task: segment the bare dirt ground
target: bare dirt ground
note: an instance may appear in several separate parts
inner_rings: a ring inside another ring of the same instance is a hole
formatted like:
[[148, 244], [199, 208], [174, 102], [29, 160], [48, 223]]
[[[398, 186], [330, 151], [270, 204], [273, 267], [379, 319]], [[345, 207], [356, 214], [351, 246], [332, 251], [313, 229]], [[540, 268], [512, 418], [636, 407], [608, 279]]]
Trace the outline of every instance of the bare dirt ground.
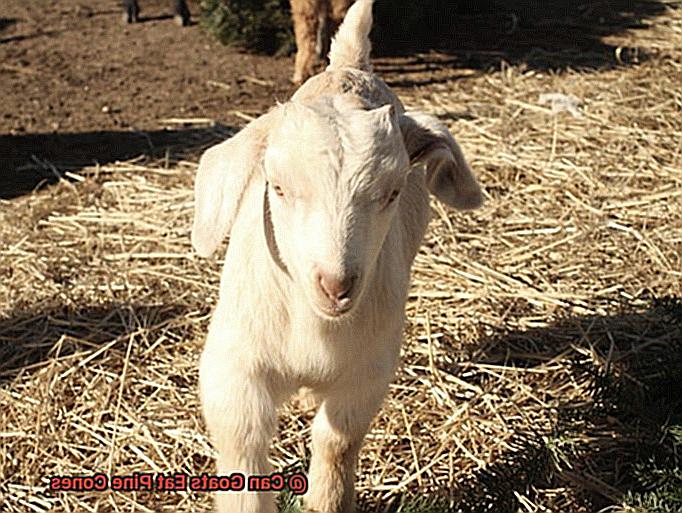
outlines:
[[[197, 24], [180, 30], [168, 16], [170, 1], [151, 0], [141, 3], [144, 22], [136, 25], [124, 25], [115, 0], [86, 1], [82, 0], [4, 0], [0, 13], [0, 72], [2, 103], [0, 127], [0, 153], [5, 169], [30, 162], [32, 156], [68, 166], [108, 162], [183, 143], [182, 124], [163, 121], [176, 118], [191, 119], [202, 118], [228, 124], [245, 121], [237, 115], [255, 115], [271, 105], [274, 98], [287, 99], [290, 87], [291, 60], [252, 55], [225, 48], [205, 34]], [[29, 176], [14, 178], [32, 184], [36, 181]], [[198, 5], [190, 3], [190, 8], [198, 14]]]
[[[473, 213], [450, 212], [433, 202], [434, 219], [414, 267], [401, 369], [361, 451], [357, 491], [364, 510], [373, 512], [436, 513], [463, 511], [590, 513], [601, 510], [633, 512], [631, 495], [655, 491], [663, 485], [639, 482], [636, 469], [654, 459], [661, 468], [680, 468], [680, 453], [669, 427], [682, 422], [682, 11], [679, 2], [578, 2], [506, 2], [510, 11], [457, 8], [451, 48], [376, 59], [376, 68], [409, 105], [438, 115], [456, 135], [486, 190], [486, 206]], [[193, 204], [192, 185], [200, 150], [226, 137], [290, 92], [291, 59], [248, 55], [216, 45], [195, 26], [182, 30], [165, 17], [168, 2], [149, 0], [142, 4], [147, 23], [123, 27], [113, 1], [4, 0], [0, 10], [0, 510], [11, 512], [206, 512], [211, 506], [208, 494], [185, 491], [63, 493], [48, 491], [50, 475], [214, 472], [212, 448], [201, 419], [197, 395], [197, 362], [217, 292], [221, 261], [206, 262], [193, 255], [189, 240]], [[271, 460], [277, 470], [305, 469], [311, 413], [294, 403], [283, 408]], [[541, 100], [548, 93], [576, 97], [573, 107]]]
[[[13, 135], [60, 132], [86, 132], [159, 129], [163, 119], [177, 117], [214, 119], [224, 123], [234, 122], [233, 110], [256, 113], [271, 105], [271, 97], [287, 98], [292, 60], [258, 56], [227, 49], [203, 32], [197, 24], [184, 29], [177, 27], [168, 16], [170, 2], [163, 0], [141, 1], [143, 22], [135, 25], [123, 25], [115, 0], [8, 0], [3, 2], [0, 53], [3, 109], [0, 130]], [[190, 6], [197, 15], [198, 6], [190, 2]]]

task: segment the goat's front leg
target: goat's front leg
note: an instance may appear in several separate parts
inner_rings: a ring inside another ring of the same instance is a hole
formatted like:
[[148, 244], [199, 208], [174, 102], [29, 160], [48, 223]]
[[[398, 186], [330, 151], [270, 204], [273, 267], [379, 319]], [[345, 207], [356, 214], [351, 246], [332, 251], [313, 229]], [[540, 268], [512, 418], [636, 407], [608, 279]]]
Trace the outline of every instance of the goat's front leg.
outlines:
[[[202, 405], [206, 423], [218, 453], [217, 470], [219, 475], [227, 475], [237, 472], [244, 474], [247, 479], [249, 475], [271, 473], [268, 462], [268, 451], [276, 423], [276, 409], [279, 401], [274, 397], [271, 385], [264, 376], [248, 372], [241, 365], [228, 362], [228, 355], [236, 360], [238, 356], [227, 353], [220, 354], [214, 349], [210, 336], [203, 354], [200, 369], [200, 382]], [[274, 493], [246, 491], [225, 491], [216, 493], [216, 513], [276, 513]]]
[[335, 390], [333, 394], [324, 397], [320, 409], [314, 420], [312, 428], [312, 457], [309, 472], [310, 488], [305, 500], [307, 511], [317, 513], [355, 513], [355, 472], [358, 454], [370, 423], [384, 398], [390, 379], [387, 375], [386, 379], [376, 379], [360, 384], [356, 380], [354, 386]]

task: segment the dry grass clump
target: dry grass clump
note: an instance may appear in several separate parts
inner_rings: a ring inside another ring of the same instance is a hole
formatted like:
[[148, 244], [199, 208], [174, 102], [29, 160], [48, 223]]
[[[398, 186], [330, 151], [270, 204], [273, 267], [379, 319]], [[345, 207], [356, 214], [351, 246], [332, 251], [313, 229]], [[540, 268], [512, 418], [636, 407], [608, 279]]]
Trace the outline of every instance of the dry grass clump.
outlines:
[[[682, 14], [672, 9], [657, 26], [630, 36], [623, 43], [646, 48], [646, 61], [605, 71], [549, 73], [516, 67], [400, 90], [409, 105], [442, 115], [457, 135], [487, 190], [488, 204], [477, 213], [453, 213], [434, 203], [434, 220], [414, 268], [402, 368], [368, 436], [359, 467], [359, 493], [366, 510], [440, 511], [538, 511], [585, 512], [620, 503], [625, 492], [634, 489], [633, 464], [649, 457], [670, 457], [666, 426], [681, 421], [682, 317], [682, 85]], [[208, 511], [210, 497], [188, 492], [49, 493], [48, 477], [55, 474], [213, 472], [212, 450], [200, 417], [196, 387], [197, 360], [216, 293], [221, 263], [195, 259], [189, 241], [196, 153], [171, 162], [134, 161], [81, 170], [84, 181], [66, 182], [2, 204], [0, 216], [0, 388], [0, 503], [6, 512], [49, 511]], [[281, 431], [273, 446], [272, 459], [277, 469], [304, 464], [307, 458], [310, 412], [291, 404], [281, 413]], [[580, 100], [579, 112], [555, 112], [539, 98], [547, 92], [574, 96]], [[388, 80], [412, 76], [408, 62], [399, 76], [386, 71]]]

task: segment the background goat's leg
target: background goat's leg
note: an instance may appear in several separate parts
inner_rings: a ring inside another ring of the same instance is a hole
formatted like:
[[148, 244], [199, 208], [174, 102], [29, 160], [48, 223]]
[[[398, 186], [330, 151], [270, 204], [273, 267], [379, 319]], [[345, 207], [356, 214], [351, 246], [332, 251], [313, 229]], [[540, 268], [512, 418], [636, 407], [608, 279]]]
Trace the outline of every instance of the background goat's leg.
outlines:
[[321, 19], [318, 39], [317, 52], [322, 59], [327, 59], [330, 49], [331, 40], [335, 35], [346, 14], [348, 9], [355, 0], [331, 0], [321, 14]]
[[331, 4], [329, 10], [329, 17], [328, 27], [330, 39], [335, 35], [349, 8], [354, 2], [354, 0], [331, 0]]
[[314, 74], [314, 68], [317, 61], [317, 54], [316, 50], [320, 18], [320, 13], [324, 6], [323, 0], [291, 0], [291, 5], [297, 49], [295, 64], [295, 69], [293, 79], [294, 83], [301, 83]]
[[329, 12], [327, 2], [324, 2], [323, 9], [318, 14], [318, 26], [316, 46], [316, 53], [319, 59], [326, 59], [330, 49], [330, 39], [331, 35], [329, 32]]
[[174, 20], [178, 26], [188, 26], [191, 21], [191, 16], [185, 0], [174, 0]]
[[124, 10], [123, 17], [124, 22], [129, 23], [137, 23], [139, 20], [139, 15], [140, 9], [137, 0], [122, 0], [121, 3]]

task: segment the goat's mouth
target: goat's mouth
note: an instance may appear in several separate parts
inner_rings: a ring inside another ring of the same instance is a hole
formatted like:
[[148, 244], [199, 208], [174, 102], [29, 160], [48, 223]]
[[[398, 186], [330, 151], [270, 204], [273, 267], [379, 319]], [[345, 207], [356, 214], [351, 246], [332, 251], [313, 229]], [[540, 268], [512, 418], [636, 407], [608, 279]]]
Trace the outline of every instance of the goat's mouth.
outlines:
[[319, 301], [314, 302], [313, 308], [317, 315], [327, 320], [338, 321], [350, 317], [356, 305], [356, 298], [352, 299], [348, 297], [337, 302], [331, 302], [327, 301], [323, 302]]

